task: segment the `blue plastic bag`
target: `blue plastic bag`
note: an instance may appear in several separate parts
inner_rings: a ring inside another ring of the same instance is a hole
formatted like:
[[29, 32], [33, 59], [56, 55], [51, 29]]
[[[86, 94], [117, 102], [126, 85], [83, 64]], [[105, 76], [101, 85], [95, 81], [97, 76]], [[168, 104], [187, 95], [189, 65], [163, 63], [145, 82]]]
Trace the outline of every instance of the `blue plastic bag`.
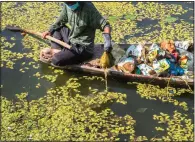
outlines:
[[171, 75], [176, 76], [182, 76], [184, 73], [184, 69], [177, 65], [172, 62], [171, 63], [168, 59], [168, 62], [170, 66], [169, 70], [168, 71]]

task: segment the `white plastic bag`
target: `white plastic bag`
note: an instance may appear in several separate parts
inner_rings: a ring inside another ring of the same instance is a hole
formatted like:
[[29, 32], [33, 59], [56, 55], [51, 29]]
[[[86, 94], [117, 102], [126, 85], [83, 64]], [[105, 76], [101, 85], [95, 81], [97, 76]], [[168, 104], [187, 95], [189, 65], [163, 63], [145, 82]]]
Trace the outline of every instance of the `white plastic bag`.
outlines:
[[190, 41], [175, 41], [174, 43], [176, 48], [180, 48], [186, 50], [187, 50], [191, 43]]
[[141, 71], [143, 75], [144, 75], [148, 76], [153, 75], [153, 68], [145, 64], [141, 64], [137, 66]]
[[142, 54], [143, 46], [140, 44], [136, 45], [132, 45], [127, 49], [126, 54], [127, 57], [131, 56], [140, 57]]

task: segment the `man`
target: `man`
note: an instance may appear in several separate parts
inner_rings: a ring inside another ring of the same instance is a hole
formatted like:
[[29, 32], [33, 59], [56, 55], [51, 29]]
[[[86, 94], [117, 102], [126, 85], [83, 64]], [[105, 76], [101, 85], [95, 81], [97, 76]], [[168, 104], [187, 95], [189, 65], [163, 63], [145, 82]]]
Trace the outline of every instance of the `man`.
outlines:
[[80, 63], [91, 58], [93, 54], [94, 41], [95, 37], [95, 33], [96, 29], [101, 29], [99, 30], [103, 31], [103, 36], [105, 41], [104, 46], [104, 51], [106, 52], [110, 52], [112, 47], [111, 46], [110, 24], [104, 19], [91, 2], [75, 2], [67, 1], [64, 5], [63, 9], [60, 16], [55, 23], [50, 27], [49, 31], [45, 31], [42, 35], [44, 39], [47, 35], [51, 35], [55, 38], [63, 41], [71, 45], [71, 49], [70, 50], [59, 45], [53, 42], [51, 44], [51, 50], [53, 57], [52, 55], [51, 63], [55, 66], [62, 66]]

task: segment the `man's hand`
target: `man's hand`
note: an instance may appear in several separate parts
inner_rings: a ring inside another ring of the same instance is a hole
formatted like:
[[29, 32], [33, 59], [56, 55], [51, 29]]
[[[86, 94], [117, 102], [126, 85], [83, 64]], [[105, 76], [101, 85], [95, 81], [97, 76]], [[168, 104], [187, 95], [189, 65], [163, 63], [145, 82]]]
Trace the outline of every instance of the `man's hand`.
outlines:
[[109, 52], [112, 50], [111, 39], [111, 37], [109, 33], [103, 33], [104, 41], [105, 41], [104, 44], [104, 51]]
[[48, 31], [42, 33], [42, 38], [44, 39], [47, 38], [45, 37], [49, 35], [50, 37], [51, 33]]

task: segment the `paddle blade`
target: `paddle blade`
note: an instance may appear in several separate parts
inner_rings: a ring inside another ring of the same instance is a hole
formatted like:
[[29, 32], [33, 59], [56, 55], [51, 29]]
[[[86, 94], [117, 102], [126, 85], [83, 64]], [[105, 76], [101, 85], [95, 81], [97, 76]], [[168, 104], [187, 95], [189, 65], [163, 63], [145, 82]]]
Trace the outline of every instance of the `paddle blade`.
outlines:
[[6, 26], [6, 30], [7, 29], [11, 31], [19, 32], [23, 31], [20, 27], [12, 26]]

